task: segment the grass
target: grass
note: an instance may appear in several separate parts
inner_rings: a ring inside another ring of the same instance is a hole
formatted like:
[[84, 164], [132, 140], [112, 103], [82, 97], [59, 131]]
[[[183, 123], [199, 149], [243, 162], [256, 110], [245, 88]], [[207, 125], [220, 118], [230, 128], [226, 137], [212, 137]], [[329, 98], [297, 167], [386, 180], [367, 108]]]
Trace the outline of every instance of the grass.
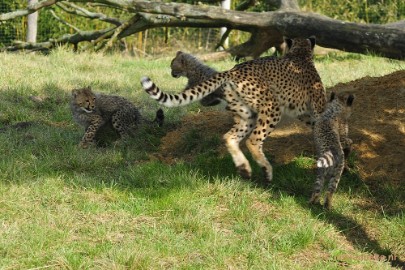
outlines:
[[[402, 211], [381, 210], [355, 171], [344, 176], [335, 199], [335, 209], [330, 212], [307, 206], [307, 200], [315, 177], [311, 169], [312, 159], [300, 156], [287, 165], [275, 164], [275, 184], [269, 188], [264, 188], [238, 178], [229, 155], [221, 156], [208, 149], [220, 145], [222, 139], [206, 140], [192, 131], [184, 136], [185, 145], [189, 150], [198, 149], [192, 162], [180, 159], [172, 166], [157, 161], [154, 155], [164, 134], [177, 126], [184, 115], [201, 109], [198, 105], [166, 110], [166, 126], [162, 129], [142, 129], [139, 136], [126, 144], [85, 150], [76, 147], [84, 131], [72, 121], [68, 105], [71, 88], [91, 85], [96, 91], [122, 95], [133, 101], [146, 117], [153, 118], [158, 105], [144, 94], [140, 87], [139, 78], [146, 74], [165, 88], [180, 92], [186, 80], [171, 78], [169, 66], [171, 57], [153, 60], [128, 58], [118, 55], [76, 54], [60, 49], [47, 56], [32, 54], [0, 54], [0, 128], [22, 121], [35, 121], [30, 128], [18, 130], [8, 129], [0, 134], [0, 269], [290, 269], [338, 269], [346, 267], [364, 269], [388, 269], [403, 262], [405, 255], [405, 217]], [[380, 76], [404, 68], [404, 62], [369, 56], [346, 54], [336, 54], [318, 57], [316, 64], [327, 87], [366, 76]], [[388, 186], [385, 201], [385, 205], [395, 204], [395, 190]], [[220, 70], [227, 69], [235, 64], [230, 61], [209, 64]], [[46, 100], [40, 104], [30, 101], [29, 96], [38, 96]], [[390, 264], [384, 261], [387, 255], [400, 256]]]

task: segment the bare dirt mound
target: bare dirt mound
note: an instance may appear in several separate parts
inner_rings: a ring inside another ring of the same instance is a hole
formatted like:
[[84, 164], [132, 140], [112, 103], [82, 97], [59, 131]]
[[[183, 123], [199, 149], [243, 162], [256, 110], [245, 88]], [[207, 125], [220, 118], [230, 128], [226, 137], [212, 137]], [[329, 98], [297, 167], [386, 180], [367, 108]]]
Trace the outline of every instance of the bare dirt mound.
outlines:
[[[382, 77], [366, 77], [347, 83], [341, 83], [327, 90], [328, 94], [332, 90], [338, 93], [343, 92], [350, 92], [355, 94], [353, 113], [350, 122], [350, 136], [354, 142], [353, 149], [357, 156], [356, 164], [363, 180], [370, 181], [388, 181], [396, 184], [405, 183], [405, 69]], [[194, 155], [193, 151], [185, 152], [181, 150], [184, 142], [184, 135], [191, 131], [205, 138], [211, 136], [220, 137], [229, 130], [232, 125], [231, 115], [225, 111], [204, 111], [200, 113], [187, 115], [177, 129], [171, 131], [163, 138], [160, 153], [163, 160], [170, 163], [180, 159], [189, 159]], [[288, 119], [281, 122], [265, 144], [265, 153], [278, 163], [288, 163], [295, 157], [303, 153], [314, 154], [314, 148], [310, 129], [295, 120]], [[226, 154], [225, 146], [221, 144], [218, 149], [219, 153]]]

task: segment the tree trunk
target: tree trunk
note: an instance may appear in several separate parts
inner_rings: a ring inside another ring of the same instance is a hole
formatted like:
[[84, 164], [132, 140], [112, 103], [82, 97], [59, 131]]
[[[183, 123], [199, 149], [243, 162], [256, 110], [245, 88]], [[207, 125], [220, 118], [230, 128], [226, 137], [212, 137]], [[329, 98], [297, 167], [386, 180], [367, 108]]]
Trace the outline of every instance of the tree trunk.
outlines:
[[[222, 1], [221, 2], [221, 6], [223, 9], [230, 10], [231, 4], [231, 0], [224, 0]], [[222, 48], [225, 49], [229, 47], [229, 41], [228, 37], [224, 37], [226, 38], [223, 41]], [[227, 28], [226, 27], [222, 27], [220, 28], [221, 38], [226, 34], [227, 30]]]
[[[37, 37], [37, 27], [38, 15], [38, 11], [37, 11], [33, 13], [32, 13], [27, 16], [27, 26], [26, 41], [30, 43], [36, 43]], [[28, 7], [32, 5], [34, 5], [38, 3], [38, 0], [28, 0]]]

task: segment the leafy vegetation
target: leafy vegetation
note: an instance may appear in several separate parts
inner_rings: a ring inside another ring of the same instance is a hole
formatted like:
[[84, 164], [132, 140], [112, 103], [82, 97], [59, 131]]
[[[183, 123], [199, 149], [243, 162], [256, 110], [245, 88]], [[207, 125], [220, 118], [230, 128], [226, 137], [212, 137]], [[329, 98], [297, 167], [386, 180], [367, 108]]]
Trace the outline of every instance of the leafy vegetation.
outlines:
[[[152, 118], [159, 105], [141, 91], [139, 77], [149, 75], [159, 84], [179, 92], [185, 84], [185, 79], [172, 79], [169, 68], [170, 58], [155, 60], [89, 53], [75, 54], [60, 48], [47, 56], [0, 53], [0, 128], [5, 128], [0, 134], [0, 269], [48, 268], [53, 269], [223, 269], [339, 269], [345, 267], [365, 269], [391, 269], [386, 256], [394, 255], [404, 259], [405, 217], [403, 212], [394, 209], [380, 209], [355, 171], [345, 175], [335, 199], [335, 208], [331, 213], [306, 204], [314, 178], [312, 169], [313, 159], [299, 156], [289, 164], [275, 166], [275, 184], [265, 188], [243, 180], [236, 175], [230, 155], [221, 155], [214, 149], [221, 143], [221, 139], [208, 141], [192, 131], [184, 136], [184, 144], [191, 150], [197, 148], [193, 161], [179, 159], [170, 165], [157, 160], [160, 141], [164, 134], [179, 125], [179, 120], [186, 114], [204, 109], [197, 104], [184, 108], [165, 109], [166, 123], [162, 129], [141, 129], [138, 137], [123, 144], [112, 144], [102, 148], [81, 149], [77, 147], [84, 130], [72, 121], [68, 105], [71, 88], [91, 85], [95, 91], [122, 95], [133, 101], [141, 110], [145, 117]], [[318, 57], [316, 63], [326, 86], [367, 76], [380, 76], [403, 68], [403, 62], [368, 56], [332, 55]], [[388, 206], [396, 200], [396, 191], [387, 187], [383, 203]], [[234, 63], [229, 61], [210, 64], [219, 70], [230, 68]], [[31, 126], [24, 129], [14, 129], [9, 126], [21, 121], [32, 122]], [[42, 103], [33, 101], [32, 96], [42, 99]]]
[[299, 0], [300, 5], [305, 10], [313, 11], [341, 20], [353, 22], [375, 23], [380, 24], [394, 22], [401, 20], [405, 18], [405, 3], [401, 0], [376, 0], [348, 1], [344, 2], [337, 0]]

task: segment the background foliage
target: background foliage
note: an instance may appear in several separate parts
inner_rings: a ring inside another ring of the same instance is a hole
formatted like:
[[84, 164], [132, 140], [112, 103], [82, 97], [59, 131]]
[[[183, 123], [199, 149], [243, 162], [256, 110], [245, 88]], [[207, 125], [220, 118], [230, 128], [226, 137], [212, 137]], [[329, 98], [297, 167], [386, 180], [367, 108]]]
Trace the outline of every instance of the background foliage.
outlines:
[[[158, 29], [151, 29], [123, 40], [121, 48], [133, 54], [138, 55], [164, 53], [165, 48], [182, 47], [190, 51], [197, 50], [213, 50], [220, 38], [219, 29], [183, 28], [178, 29], [170, 28], [160, 28]], [[351, 1], [329, 0], [298, 0], [303, 11], [312, 11], [326, 15], [333, 18], [346, 21], [368, 23], [386, 23], [398, 21], [405, 18], [405, 2], [401, 0], [361, 0]], [[96, 20], [92, 20], [69, 14], [54, 6], [40, 11], [38, 26], [38, 42], [45, 41], [51, 38], [57, 38], [67, 33], [74, 34], [74, 30], [56, 19], [50, 11], [54, 11], [58, 17], [82, 30], [89, 30], [107, 28], [109, 24]], [[26, 28], [26, 18], [24, 17], [0, 24], [0, 47], [9, 45], [15, 40], [25, 40]], [[27, 0], [1, 0], [0, 5], [0, 12], [4, 13], [25, 7]], [[123, 18], [128, 15], [123, 11], [87, 4], [86, 8], [92, 11], [104, 13], [109, 16]], [[230, 36], [230, 45], [239, 44], [247, 39], [247, 34], [239, 31], [233, 31]], [[250, 11], [268, 11], [269, 7], [265, 1], [257, 1], [256, 5], [250, 8]], [[151, 44], [167, 44], [162, 51]], [[237, 0], [232, 2], [233, 10], [242, 0]], [[220, 5], [218, 1], [208, 0], [203, 2]], [[181, 0], [179, 2], [193, 4], [197, 1]]]

